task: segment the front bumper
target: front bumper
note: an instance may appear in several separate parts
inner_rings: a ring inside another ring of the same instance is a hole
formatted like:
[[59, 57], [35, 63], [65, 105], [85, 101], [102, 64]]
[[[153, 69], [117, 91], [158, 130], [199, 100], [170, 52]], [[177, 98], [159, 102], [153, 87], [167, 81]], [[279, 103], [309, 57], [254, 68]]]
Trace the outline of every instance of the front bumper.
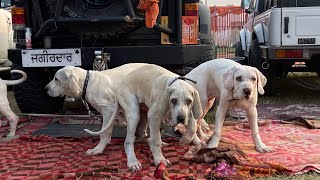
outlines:
[[[206, 56], [211, 56], [208, 51], [208, 45], [204, 44], [198, 45], [169, 45], [147, 46], [123, 46], [101, 47], [87, 47], [81, 48], [81, 60], [82, 64], [81, 67], [92, 67], [93, 62], [95, 57], [94, 50], [101, 50], [105, 53], [110, 53], [110, 62], [107, 64], [110, 68], [119, 66], [124, 64], [131, 63], [147, 63], [156, 64], [165, 67], [178, 67], [187, 66], [201, 60], [201, 57]], [[15, 64], [22, 66], [22, 62], [21, 49], [8, 49], [8, 58]]]

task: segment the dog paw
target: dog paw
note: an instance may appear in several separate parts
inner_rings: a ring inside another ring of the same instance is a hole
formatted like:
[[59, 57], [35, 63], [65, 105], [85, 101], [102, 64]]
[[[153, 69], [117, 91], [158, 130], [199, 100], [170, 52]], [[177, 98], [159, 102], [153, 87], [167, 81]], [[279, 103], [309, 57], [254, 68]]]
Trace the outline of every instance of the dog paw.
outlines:
[[90, 149], [86, 151], [86, 155], [90, 156], [95, 155], [102, 154], [103, 152], [103, 150], [96, 148], [92, 149]]
[[141, 163], [137, 160], [136, 161], [128, 162], [127, 165], [130, 170], [134, 172], [140, 171], [142, 168], [142, 167]]
[[11, 131], [7, 136], [7, 137], [11, 137], [15, 136], [15, 133], [11, 133]]
[[272, 149], [263, 144], [256, 146], [255, 150], [256, 148], [256, 152], [257, 151], [260, 153], [265, 153], [272, 152]]
[[207, 146], [208, 150], [209, 149], [217, 148], [219, 143], [220, 142], [213, 142], [215, 141], [212, 142], [210, 141]]
[[164, 142], [163, 141], [161, 146], [162, 148], [165, 147], [169, 146], [169, 144]]

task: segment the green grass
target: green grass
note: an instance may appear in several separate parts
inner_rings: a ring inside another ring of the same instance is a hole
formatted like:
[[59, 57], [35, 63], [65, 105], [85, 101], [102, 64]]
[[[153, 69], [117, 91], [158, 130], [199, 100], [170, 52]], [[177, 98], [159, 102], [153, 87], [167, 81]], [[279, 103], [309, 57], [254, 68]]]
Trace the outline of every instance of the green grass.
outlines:
[[290, 176], [286, 175], [278, 175], [262, 178], [258, 178], [255, 180], [320, 180], [320, 176], [319, 174], [315, 172], [312, 172], [310, 173], [298, 175], [294, 175]]

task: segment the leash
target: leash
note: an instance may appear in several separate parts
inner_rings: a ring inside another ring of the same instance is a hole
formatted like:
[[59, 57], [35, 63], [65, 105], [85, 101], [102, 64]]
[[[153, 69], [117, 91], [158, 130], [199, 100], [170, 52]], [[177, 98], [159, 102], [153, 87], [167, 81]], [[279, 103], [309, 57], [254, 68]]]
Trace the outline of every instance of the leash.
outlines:
[[96, 120], [100, 122], [102, 122], [102, 120], [96, 115], [91, 111], [87, 101], [86, 101], [85, 97], [88, 84], [90, 76], [89, 70], [88, 72], [87, 70], [86, 77], [84, 83], [83, 90], [82, 94], [81, 99], [85, 107], [88, 112], [89, 116], [94, 118]]

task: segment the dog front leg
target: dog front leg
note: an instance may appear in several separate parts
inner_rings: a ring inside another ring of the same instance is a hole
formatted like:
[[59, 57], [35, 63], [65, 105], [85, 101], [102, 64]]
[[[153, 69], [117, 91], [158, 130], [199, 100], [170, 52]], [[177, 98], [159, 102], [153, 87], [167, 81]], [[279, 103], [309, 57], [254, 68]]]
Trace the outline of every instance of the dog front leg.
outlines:
[[214, 133], [211, 138], [207, 146], [207, 148], [214, 148], [218, 147], [219, 142], [221, 137], [223, 124], [225, 119], [225, 116], [227, 112], [229, 104], [220, 100], [219, 104], [217, 108], [215, 121], [214, 128]]
[[127, 125], [127, 133], [124, 145], [125, 149], [125, 152], [127, 156], [127, 165], [131, 171], [139, 171], [142, 169], [142, 165], [141, 164], [136, 157], [134, 149], [135, 135], [137, 126], [138, 126], [140, 115], [139, 105], [138, 104], [134, 104], [132, 103], [131, 105], [127, 107], [124, 107], [126, 113]]
[[154, 161], [155, 166], [158, 166], [162, 161], [166, 166], [170, 166], [171, 164], [169, 160], [165, 159], [165, 158], [162, 153], [161, 149], [162, 143], [160, 131], [161, 121], [162, 120], [164, 116], [161, 116], [161, 113], [157, 112], [157, 107], [155, 108], [150, 108], [148, 112], [148, 116], [150, 131], [150, 148], [153, 155]]
[[273, 150], [269, 148], [263, 143], [259, 134], [258, 128], [257, 115], [257, 110], [255, 106], [254, 108], [250, 109], [247, 110], [247, 116], [251, 131], [251, 135], [255, 145], [256, 150], [261, 153], [270, 152]]

